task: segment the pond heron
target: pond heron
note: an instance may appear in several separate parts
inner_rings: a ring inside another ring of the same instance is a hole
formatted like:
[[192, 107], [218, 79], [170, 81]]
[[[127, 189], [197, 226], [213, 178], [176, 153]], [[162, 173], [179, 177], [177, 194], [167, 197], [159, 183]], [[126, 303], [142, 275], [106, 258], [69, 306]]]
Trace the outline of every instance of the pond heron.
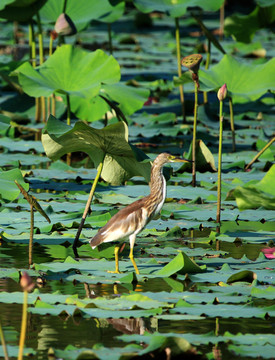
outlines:
[[[130, 252], [129, 257], [134, 267], [136, 273], [139, 274], [138, 268], [134, 259], [133, 250], [137, 234], [141, 232], [151, 219], [160, 212], [164, 203], [166, 196], [166, 181], [163, 175], [163, 167], [166, 163], [175, 162], [191, 162], [189, 161], [172, 155], [168, 153], [162, 153], [157, 156], [152, 165], [151, 171], [150, 188], [150, 195], [136, 201], [117, 212], [98, 232], [90, 241], [91, 248], [94, 248], [102, 243], [120, 240], [129, 237], [130, 245]], [[121, 246], [116, 246], [114, 250], [116, 267], [114, 273], [120, 273], [118, 255]]]

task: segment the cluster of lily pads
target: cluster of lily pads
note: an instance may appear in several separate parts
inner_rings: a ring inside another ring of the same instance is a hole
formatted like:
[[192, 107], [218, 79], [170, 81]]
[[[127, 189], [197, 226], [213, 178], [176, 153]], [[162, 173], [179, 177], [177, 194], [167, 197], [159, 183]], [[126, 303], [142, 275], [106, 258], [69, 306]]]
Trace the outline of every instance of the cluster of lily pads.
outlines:
[[[179, 0], [134, 0], [129, 5], [122, 1], [50, 0], [24, 1], [5, 0], [0, 6], [0, 18], [18, 22], [23, 29], [15, 31], [18, 43], [13, 49], [20, 49], [20, 35], [30, 48], [22, 58], [0, 55], [1, 92], [0, 137], [1, 260], [0, 277], [1, 290], [0, 357], [21, 359], [25, 356], [77, 359], [91, 358], [112, 359], [159, 356], [169, 359], [185, 353], [194, 358], [231, 359], [235, 356], [270, 358], [275, 354], [271, 323], [274, 319], [274, 175], [274, 103], [275, 79], [273, 50], [267, 46], [275, 37], [268, 29], [274, 22], [275, 2], [262, 0], [245, 16], [233, 14], [220, 23], [218, 13], [224, 9], [223, 1]], [[128, 243], [120, 254], [122, 275], [107, 273], [114, 268], [114, 244], [92, 250], [88, 241], [120, 208], [149, 193], [150, 161], [161, 151], [170, 151], [194, 160], [192, 169], [186, 164], [164, 170], [168, 180], [167, 199], [159, 218], [152, 220], [140, 235], [134, 250], [140, 274], [136, 275], [128, 256]], [[72, 328], [69, 339], [56, 330], [59, 343], [54, 343], [49, 335], [61, 318]], [[42, 322], [41, 330], [37, 335], [37, 347], [28, 336], [30, 325]], [[13, 22], [4, 22], [4, 35], [9, 38]], [[90, 325], [95, 333], [86, 341], [82, 341]], [[199, 31], [199, 35], [185, 34], [190, 27]], [[38, 282], [34, 291], [29, 277]], [[219, 27], [219, 38], [212, 30]], [[43, 327], [50, 333], [44, 336]], [[48, 325], [48, 314], [52, 322]]]

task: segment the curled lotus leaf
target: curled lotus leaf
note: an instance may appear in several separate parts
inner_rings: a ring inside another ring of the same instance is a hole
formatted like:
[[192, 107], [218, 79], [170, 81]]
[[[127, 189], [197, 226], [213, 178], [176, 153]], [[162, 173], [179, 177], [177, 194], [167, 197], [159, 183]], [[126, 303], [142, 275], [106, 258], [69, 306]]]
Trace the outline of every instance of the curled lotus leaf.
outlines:
[[128, 143], [128, 128], [125, 122], [120, 122], [109, 125], [102, 129], [95, 129], [88, 125], [82, 121], [77, 121], [73, 128], [50, 116], [46, 127], [42, 136], [42, 143], [46, 153], [49, 158], [56, 160], [65, 154], [78, 151], [82, 151], [88, 154], [95, 168], [97, 168], [102, 160], [104, 159], [101, 177], [106, 181], [114, 185], [120, 184], [134, 176], [143, 176], [148, 182], [150, 178], [150, 163], [145, 163], [139, 162], [146, 158], [145, 154], [133, 146]]

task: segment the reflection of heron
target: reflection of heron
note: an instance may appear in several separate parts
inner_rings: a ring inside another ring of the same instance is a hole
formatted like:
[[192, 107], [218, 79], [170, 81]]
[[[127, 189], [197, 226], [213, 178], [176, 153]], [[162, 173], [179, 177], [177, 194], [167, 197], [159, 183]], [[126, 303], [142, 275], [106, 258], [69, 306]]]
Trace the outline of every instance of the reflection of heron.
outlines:
[[[152, 166], [151, 173], [150, 187], [151, 191], [149, 195], [129, 205], [122, 209], [111, 218], [106, 225], [99, 230], [95, 237], [90, 240], [91, 247], [94, 248], [103, 242], [107, 242], [119, 240], [129, 236], [130, 244], [130, 258], [137, 274], [139, 273], [133, 254], [133, 249], [136, 237], [155, 215], [159, 213], [164, 203], [166, 195], [166, 182], [162, 171], [164, 164], [171, 162], [189, 162], [188, 160], [182, 159], [167, 153], [160, 153], [154, 161]], [[115, 256], [116, 266], [115, 273], [119, 273], [119, 268], [118, 253], [121, 246], [115, 246]]]

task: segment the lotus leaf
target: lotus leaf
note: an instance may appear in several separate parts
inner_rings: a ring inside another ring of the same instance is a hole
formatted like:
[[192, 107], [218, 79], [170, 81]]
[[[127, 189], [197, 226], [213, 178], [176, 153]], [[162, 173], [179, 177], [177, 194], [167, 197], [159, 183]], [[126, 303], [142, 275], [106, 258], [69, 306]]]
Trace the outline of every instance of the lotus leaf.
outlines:
[[140, 163], [137, 159], [140, 153], [135, 152], [133, 147], [128, 143], [128, 126], [123, 122], [119, 122], [108, 126], [102, 129], [94, 129], [82, 121], [78, 121], [73, 128], [65, 124], [51, 116], [42, 136], [42, 142], [47, 156], [54, 160], [58, 159], [63, 155], [70, 152], [79, 151], [86, 152], [90, 157], [96, 169], [100, 162], [104, 160], [103, 169], [100, 177], [112, 184], [119, 184], [132, 177], [138, 175], [143, 176], [148, 182], [150, 175], [150, 164], [146, 163]]
[[20, 193], [20, 191], [16, 185], [14, 181], [16, 180], [20, 185], [22, 185], [25, 190], [29, 190], [29, 184], [25, 183], [20, 169], [12, 169], [12, 170], [6, 171], [0, 171], [0, 194], [3, 199], [8, 199], [6, 200], [12, 201], [16, 199]]
[[56, 49], [53, 55], [48, 58], [43, 64], [35, 69], [27, 62], [17, 68], [14, 72], [18, 74], [20, 84], [25, 92], [32, 97], [49, 96], [56, 92], [64, 94], [79, 96], [85, 98], [91, 98], [99, 94], [102, 84], [114, 84], [120, 80], [120, 68], [118, 62], [111, 56], [106, 55], [102, 50], [97, 50], [93, 52], [88, 52], [82, 49], [68, 45], [64, 45]]
[[244, 102], [257, 100], [269, 90], [275, 90], [275, 73], [273, 70], [275, 66], [275, 58], [272, 59], [263, 64], [255, 65], [257, 64], [247, 64], [239, 61], [232, 56], [226, 54], [218, 64], [211, 67], [211, 69], [207, 70], [200, 69], [199, 73], [199, 77], [201, 84], [201, 90], [205, 91], [218, 90], [222, 84], [226, 83], [229, 96], [233, 98], [234, 102], [239, 102], [244, 103]]
[[158, 11], [167, 13], [173, 17], [180, 17], [186, 13], [188, 7], [199, 7], [206, 11], [214, 11], [218, 10], [221, 6], [223, 2], [222, 0], [210, 0], [206, 2], [202, 0], [180, 0], [176, 1], [172, 0], [134, 0], [135, 6], [141, 11], [146, 13], [154, 11]]
[[[107, 0], [93, 1], [79, 0], [76, 2], [73, 0], [68, 0], [66, 7], [66, 14], [68, 14], [73, 21], [79, 31], [86, 27], [91, 20], [97, 20], [105, 22], [113, 22], [120, 18], [124, 11], [125, 4], [123, 0], [114, 4]], [[63, 11], [63, 1], [59, 0], [48, 0], [41, 10], [41, 17], [43, 22], [54, 23], [58, 17]]]
[[7, 0], [2, 0], [0, 6], [0, 18], [2, 18], [14, 21], [26, 22], [30, 20], [40, 9], [44, 4], [45, 4], [46, 0], [14, 0], [11, 1]]

